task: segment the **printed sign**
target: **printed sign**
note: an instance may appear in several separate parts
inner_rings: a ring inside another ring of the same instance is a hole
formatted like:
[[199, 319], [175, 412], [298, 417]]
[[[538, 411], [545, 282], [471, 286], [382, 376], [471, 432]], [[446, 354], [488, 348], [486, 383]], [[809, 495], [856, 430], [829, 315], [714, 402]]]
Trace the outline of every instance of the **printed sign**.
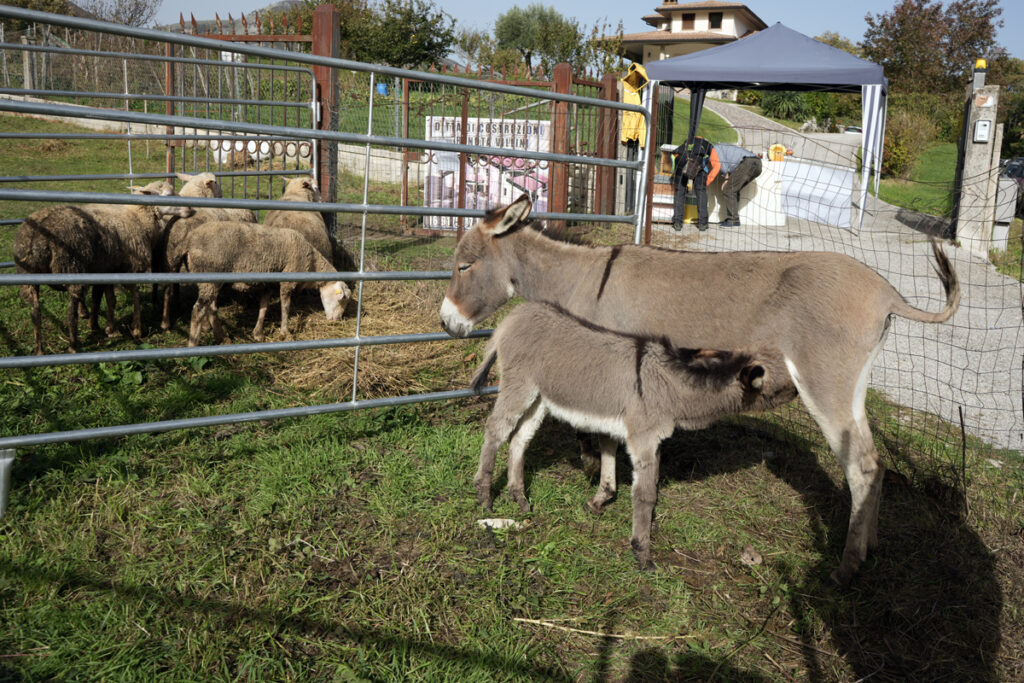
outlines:
[[[425, 150], [426, 171], [424, 191], [424, 206], [430, 208], [458, 208], [459, 187], [465, 185], [465, 209], [485, 209], [512, 202], [524, 193], [531, 196], [535, 211], [547, 211], [549, 162], [508, 156], [468, 154], [466, 166], [460, 172], [459, 153], [434, 150]], [[522, 150], [550, 152], [551, 121], [519, 119], [467, 118], [466, 144], [505, 148], [511, 153]], [[450, 116], [426, 116], [425, 140], [460, 143], [462, 134], [462, 118]], [[424, 228], [454, 230], [458, 225], [458, 219], [453, 217], [429, 216], [424, 218]]]

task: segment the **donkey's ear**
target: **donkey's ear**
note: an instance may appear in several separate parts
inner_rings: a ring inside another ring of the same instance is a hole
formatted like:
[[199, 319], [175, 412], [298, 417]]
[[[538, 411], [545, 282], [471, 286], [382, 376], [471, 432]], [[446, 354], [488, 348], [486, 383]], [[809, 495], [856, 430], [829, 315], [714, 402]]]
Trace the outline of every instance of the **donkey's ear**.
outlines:
[[510, 205], [506, 207], [500, 219], [492, 230], [493, 234], [500, 235], [510, 230], [526, 221], [532, 209], [532, 202], [527, 194], [522, 195]]

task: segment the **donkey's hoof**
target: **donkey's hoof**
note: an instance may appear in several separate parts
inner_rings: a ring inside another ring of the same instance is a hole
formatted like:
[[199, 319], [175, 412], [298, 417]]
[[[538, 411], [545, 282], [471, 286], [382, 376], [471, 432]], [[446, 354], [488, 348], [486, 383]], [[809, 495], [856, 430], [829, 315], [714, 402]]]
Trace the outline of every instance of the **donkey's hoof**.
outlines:
[[532, 512], [532, 507], [528, 500], [525, 497], [517, 498], [514, 497], [515, 501], [518, 505], [522, 514], [528, 514]]
[[602, 515], [605, 507], [603, 504], [595, 502], [593, 499], [590, 499], [585, 502], [584, 507], [587, 511], [596, 516]]

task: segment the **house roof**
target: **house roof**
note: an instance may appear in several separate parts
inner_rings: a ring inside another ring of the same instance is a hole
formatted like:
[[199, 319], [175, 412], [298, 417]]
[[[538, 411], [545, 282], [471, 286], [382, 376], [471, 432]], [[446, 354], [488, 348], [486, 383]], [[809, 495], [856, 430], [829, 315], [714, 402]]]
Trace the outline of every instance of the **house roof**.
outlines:
[[753, 21], [757, 28], [762, 29], [768, 26], [760, 17], [744, 4], [719, 0], [705, 0], [697, 2], [681, 3], [665, 3], [654, 8], [655, 14], [643, 15], [642, 20], [651, 25], [669, 18], [673, 13], [706, 10], [722, 11], [731, 9], [747, 15]]
[[725, 43], [737, 40], [732, 36], [723, 34], [719, 32], [701, 31], [688, 31], [684, 33], [679, 33], [659, 30], [626, 34], [622, 36], [622, 44], [643, 43], [652, 43], [667, 44], [691, 42], [706, 42]]

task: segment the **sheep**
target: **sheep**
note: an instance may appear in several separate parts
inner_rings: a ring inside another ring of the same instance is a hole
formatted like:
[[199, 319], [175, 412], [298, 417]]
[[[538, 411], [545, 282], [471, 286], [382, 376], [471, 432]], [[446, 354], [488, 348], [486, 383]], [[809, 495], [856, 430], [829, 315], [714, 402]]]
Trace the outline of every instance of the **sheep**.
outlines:
[[[252, 223], [257, 221], [255, 213], [248, 209], [240, 209], [203, 207], [197, 209], [191, 217], [175, 221], [169, 228], [154, 265], [155, 269], [171, 273], [178, 273], [184, 262], [184, 247], [188, 235], [196, 226], [213, 221], [238, 221]], [[213, 173], [205, 172], [194, 175], [178, 173], [177, 177], [184, 183], [179, 194], [184, 197], [209, 198], [222, 198], [222, 188]], [[167, 285], [164, 290], [161, 329], [167, 331], [172, 327], [172, 300], [176, 294], [177, 286]]]
[[[332, 264], [318, 252], [297, 232], [241, 222], [217, 221], [201, 225], [191, 231], [186, 242], [185, 262], [190, 272], [336, 272]], [[222, 283], [199, 283], [196, 303], [193, 307], [188, 346], [196, 346], [205, 328], [210, 327], [217, 343], [223, 342], [224, 335], [217, 313], [217, 299]], [[333, 321], [340, 318], [351, 295], [350, 289], [344, 282], [332, 280], [316, 284], [328, 319]], [[260, 310], [253, 334], [257, 341], [264, 340], [263, 325], [273, 288], [266, 283], [233, 283], [232, 288], [238, 291], [257, 290], [261, 292]], [[292, 294], [295, 290], [310, 286], [315, 283], [281, 282], [279, 287], [281, 304], [281, 335], [289, 335], [288, 322]]]
[[[299, 211], [271, 210], [264, 216], [263, 225], [269, 228], [290, 229], [299, 233], [327, 260], [334, 263], [334, 252], [329, 234], [322, 215], [315, 211]], [[286, 186], [280, 201], [307, 202], [321, 202], [321, 196], [315, 179], [303, 176], [286, 180]]]
[[[66, 205], [45, 208], [35, 212], [25, 219], [16, 232], [13, 248], [15, 263], [18, 273], [149, 272], [152, 267], [152, 246], [161, 239], [164, 228], [164, 217], [187, 217], [192, 211], [185, 207], [89, 204], [80, 206]], [[68, 313], [69, 349], [74, 354], [78, 347], [77, 317], [86, 289], [85, 285], [67, 285], [71, 298]], [[21, 296], [31, 308], [35, 339], [35, 355], [42, 355], [41, 320], [38, 285], [22, 285]], [[132, 187], [133, 193], [165, 196], [173, 194], [173, 188], [166, 182], [160, 181], [143, 187]], [[102, 287], [107, 296], [107, 334], [114, 337], [113, 310], [113, 287]], [[132, 333], [135, 339], [142, 337], [137, 288], [130, 286], [134, 294], [135, 311]], [[90, 315], [90, 329], [95, 332], [100, 288], [95, 288], [93, 294], [94, 305]]]
[[491, 506], [491, 483], [497, 449], [511, 437], [508, 461], [508, 490], [523, 512], [531, 510], [523, 486], [523, 452], [548, 412], [578, 428], [594, 431], [613, 437], [602, 441], [602, 485], [587, 507], [598, 513], [615, 494], [614, 439], [624, 442], [634, 467], [632, 546], [641, 570], [651, 568], [650, 533], [657, 488], [660, 443], [677, 428], [700, 429], [727, 415], [769, 409], [791, 401], [798, 395], [780, 350], [769, 347], [740, 351], [674, 348], [667, 339], [612, 331], [577, 317], [557, 305], [527, 301], [517, 306], [495, 330], [471, 385], [479, 392], [495, 359], [500, 363], [501, 389], [487, 424], [475, 484], [478, 502], [486, 508]]

